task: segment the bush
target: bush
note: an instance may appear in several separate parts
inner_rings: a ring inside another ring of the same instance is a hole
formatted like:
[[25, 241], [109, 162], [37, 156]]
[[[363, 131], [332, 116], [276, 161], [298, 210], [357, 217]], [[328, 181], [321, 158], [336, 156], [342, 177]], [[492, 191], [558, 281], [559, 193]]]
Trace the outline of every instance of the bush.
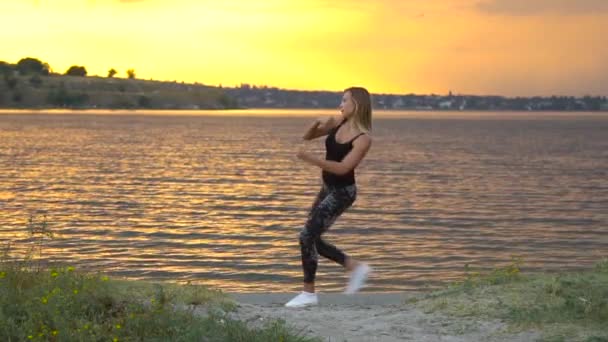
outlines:
[[39, 88], [42, 84], [43, 82], [40, 76], [38, 75], [34, 75], [29, 79], [29, 83], [35, 88]]
[[21, 75], [35, 74], [44, 75], [49, 75], [50, 69], [49, 65], [37, 59], [28, 57], [22, 59], [18, 62], [16, 67]]
[[84, 77], [87, 75], [87, 71], [85, 67], [83, 66], [71, 66], [66, 72], [65, 74], [71, 76], [75, 76]]
[[5, 83], [10, 90], [15, 89], [18, 83], [18, 79], [12, 76], [9, 76], [7, 73], [6, 75], [5, 73], [4, 78]]
[[89, 101], [89, 96], [85, 93], [74, 93], [68, 92], [64, 85], [62, 84], [56, 89], [50, 90], [47, 96], [47, 102], [53, 106], [64, 107], [80, 107], [85, 105]]

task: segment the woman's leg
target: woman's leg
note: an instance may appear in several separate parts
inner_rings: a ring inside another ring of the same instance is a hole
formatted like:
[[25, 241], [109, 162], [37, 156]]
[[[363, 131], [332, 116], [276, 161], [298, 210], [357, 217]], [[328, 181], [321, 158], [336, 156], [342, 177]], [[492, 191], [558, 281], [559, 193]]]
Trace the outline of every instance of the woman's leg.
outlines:
[[352, 205], [356, 197], [356, 189], [354, 185], [350, 187], [335, 189], [323, 189], [319, 194], [311, 210], [305, 227], [300, 234], [300, 241], [302, 261], [302, 265], [304, 273], [304, 291], [309, 292], [314, 292], [314, 283], [318, 261], [318, 253], [344, 266], [346, 262], [346, 257], [344, 253], [334, 246], [322, 240], [320, 237], [335, 221], [342, 213]]
[[[300, 232], [300, 239], [302, 267], [303, 267], [305, 280], [303, 286], [303, 291], [311, 293], [315, 293], [314, 282], [314, 276], [312, 281], [306, 282], [307, 277], [306, 274], [312, 273], [316, 273], [317, 260], [312, 261], [314, 253], [309, 245], [308, 240], [304, 243], [302, 237], [305, 233], [304, 232], [305, 229]], [[308, 219], [309, 221], [315, 209], [325, 198], [328, 194], [328, 189], [323, 184], [315, 199], [312, 205], [308, 215]], [[314, 271], [310, 270], [314, 267]]]

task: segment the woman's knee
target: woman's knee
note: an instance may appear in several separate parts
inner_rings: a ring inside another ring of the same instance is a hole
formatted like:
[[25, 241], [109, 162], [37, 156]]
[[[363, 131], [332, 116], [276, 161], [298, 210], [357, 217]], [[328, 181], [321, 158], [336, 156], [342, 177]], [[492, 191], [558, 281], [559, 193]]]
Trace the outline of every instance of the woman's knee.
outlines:
[[311, 234], [309, 230], [305, 228], [305, 229], [302, 230], [299, 235], [299, 239], [300, 245], [310, 246], [314, 244], [315, 243], [315, 239], [313, 235]]
[[319, 236], [322, 232], [324, 229], [324, 225], [325, 227], [326, 219], [321, 215], [317, 214], [309, 217], [305, 224], [303, 231], [305, 231], [312, 235], [314, 235]]

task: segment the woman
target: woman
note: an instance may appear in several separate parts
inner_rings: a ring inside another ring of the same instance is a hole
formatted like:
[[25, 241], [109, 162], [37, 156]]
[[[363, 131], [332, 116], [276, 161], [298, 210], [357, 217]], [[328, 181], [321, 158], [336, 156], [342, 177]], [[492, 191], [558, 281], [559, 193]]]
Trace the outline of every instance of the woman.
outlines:
[[297, 153], [298, 158], [322, 169], [323, 185], [311, 209], [305, 227], [301, 232], [299, 238], [304, 276], [303, 292], [284, 305], [288, 307], [300, 307], [318, 304], [314, 283], [319, 254], [342, 265], [346, 270], [351, 272], [349, 283], [345, 293], [352, 294], [358, 291], [363, 285], [371, 270], [367, 264], [356, 261], [334, 246], [322, 240], [321, 236], [342, 213], [353, 204], [356, 198], [356, 188], [354, 170], [368, 152], [372, 141], [370, 136], [372, 111], [370, 95], [366, 89], [359, 87], [353, 87], [345, 90], [340, 106], [340, 116], [316, 120], [304, 134], [303, 139], [310, 140], [327, 135], [325, 142], [326, 148], [326, 156], [324, 160], [302, 150]]

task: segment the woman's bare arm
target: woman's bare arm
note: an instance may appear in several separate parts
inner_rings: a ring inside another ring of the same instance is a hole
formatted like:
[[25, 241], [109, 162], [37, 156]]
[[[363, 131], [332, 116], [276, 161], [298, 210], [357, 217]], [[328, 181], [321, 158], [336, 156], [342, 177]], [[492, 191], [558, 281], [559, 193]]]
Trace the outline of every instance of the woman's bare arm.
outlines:
[[303, 150], [301, 150], [297, 153], [297, 157], [328, 172], [339, 175], [343, 175], [355, 169], [363, 159], [371, 147], [372, 141], [371, 137], [366, 134], [357, 139], [353, 143], [353, 148], [344, 158], [341, 162], [327, 160], [317, 157], [310, 153]]
[[328, 134], [334, 127], [338, 125], [339, 121], [339, 117], [335, 116], [331, 116], [326, 118], [319, 118], [314, 121], [303, 136], [303, 140], [311, 140]]

